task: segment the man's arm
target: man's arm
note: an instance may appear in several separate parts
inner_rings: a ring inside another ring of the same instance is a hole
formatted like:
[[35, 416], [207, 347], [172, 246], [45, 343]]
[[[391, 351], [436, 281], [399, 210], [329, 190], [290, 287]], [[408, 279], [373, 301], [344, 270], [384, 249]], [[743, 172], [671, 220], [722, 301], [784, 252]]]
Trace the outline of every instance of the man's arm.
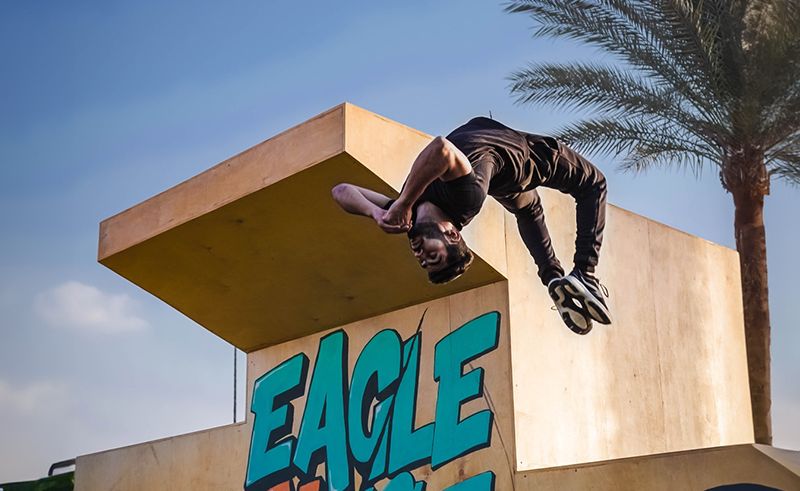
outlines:
[[390, 208], [384, 217], [385, 223], [391, 227], [397, 227], [399, 232], [407, 230], [410, 225], [411, 207], [419, 198], [427, 187], [436, 179], [440, 178], [446, 182], [468, 174], [473, 171], [468, 159], [462, 152], [444, 137], [439, 136], [429, 143], [415, 159], [400, 196]]
[[388, 232], [384, 227], [383, 218], [386, 212], [383, 208], [391, 201], [389, 197], [377, 192], [361, 187], [346, 183], [341, 183], [332, 188], [332, 195], [334, 199], [344, 211], [353, 214], [360, 215], [372, 218], [383, 229]]

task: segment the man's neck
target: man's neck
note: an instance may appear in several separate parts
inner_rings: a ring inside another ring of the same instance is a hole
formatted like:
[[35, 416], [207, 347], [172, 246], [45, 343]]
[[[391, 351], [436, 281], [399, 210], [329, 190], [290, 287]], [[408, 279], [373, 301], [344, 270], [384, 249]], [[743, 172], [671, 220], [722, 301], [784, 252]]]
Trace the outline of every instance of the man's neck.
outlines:
[[450, 221], [450, 218], [437, 206], [429, 202], [423, 202], [418, 205], [416, 211], [416, 222], [435, 222]]

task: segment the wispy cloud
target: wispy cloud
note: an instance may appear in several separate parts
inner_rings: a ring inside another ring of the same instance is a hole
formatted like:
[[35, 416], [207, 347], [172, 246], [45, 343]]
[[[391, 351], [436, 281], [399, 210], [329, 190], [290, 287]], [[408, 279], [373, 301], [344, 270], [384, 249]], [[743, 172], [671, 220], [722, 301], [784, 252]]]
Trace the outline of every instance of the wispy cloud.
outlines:
[[50, 463], [65, 459], [75, 455], [73, 452], [61, 450], [66, 444], [70, 444], [75, 438], [64, 438], [64, 433], [70, 431], [77, 416], [81, 414], [79, 406], [73, 398], [71, 388], [65, 382], [57, 380], [41, 380], [22, 383], [0, 378], [0, 460], [0, 482], [34, 479], [44, 476]]
[[20, 413], [30, 413], [42, 408], [59, 409], [65, 404], [68, 392], [65, 385], [46, 381], [32, 383], [26, 386], [18, 387], [13, 386], [0, 379], [0, 408], [5, 408], [14, 410]]
[[126, 294], [112, 294], [106, 293], [93, 286], [74, 281], [69, 281], [38, 295], [34, 303], [35, 312], [43, 319], [53, 326], [58, 327], [66, 327], [81, 330], [112, 333], [139, 330], [148, 327], [148, 322], [136, 313], [136, 302]]

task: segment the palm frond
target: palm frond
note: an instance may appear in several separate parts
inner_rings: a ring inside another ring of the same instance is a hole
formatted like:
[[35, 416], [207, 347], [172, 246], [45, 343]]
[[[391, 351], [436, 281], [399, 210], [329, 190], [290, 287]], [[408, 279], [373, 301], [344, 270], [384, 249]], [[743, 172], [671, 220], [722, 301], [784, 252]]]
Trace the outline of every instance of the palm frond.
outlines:
[[661, 21], [660, 28], [657, 32], [662, 43], [669, 48], [675, 61], [683, 68], [683, 73], [691, 77], [698, 90], [707, 97], [713, 98], [721, 107], [714, 114], [727, 113], [730, 109], [731, 89], [728, 78], [723, 75], [726, 65], [723, 59], [719, 40], [723, 39], [722, 32], [729, 24], [721, 21], [730, 7], [728, 0], [711, 0], [696, 2], [681, 0], [663, 0], [656, 2], [650, 2]]
[[749, 57], [752, 61], [747, 71], [749, 88], [748, 95], [756, 113], [754, 117], [758, 122], [757, 130], [766, 147], [774, 145], [800, 129], [800, 1], [769, 1], [761, 0], [754, 2], [747, 33]]
[[771, 176], [781, 179], [794, 186], [800, 187], [800, 150], [794, 156], [794, 162], [777, 162], [774, 168], [770, 172]]
[[686, 149], [672, 144], [663, 146], [661, 145], [653, 145], [641, 144], [624, 157], [619, 169], [625, 172], [642, 173], [655, 168], [660, 168], [664, 169], [669, 168], [688, 169], [696, 176], [700, 176], [706, 160], [686, 152]]
[[796, 186], [800, 186], [800, 131], [787, 139], [780, 145], [768, 152], [766, 163], [770, 175], [784, 180]]
[[714, 148], [677, 126], [654, 119], [640, 118], [620, 119], [596, 118], [580, 121], [558, 131], [557, 136], [582, 151], [589, 152], [596, 152], [614, 155], [627, 155], [620, 166], [621, 170], [638, 172], [654, 166], [665, 165], [676, 165], [680, 167], [687, 167], [698, 173], [705, 164], [719, 162], [719, 155]]
[[798, 78], [790, 89], [781, 97], [774, 101], [771, 105], [765, 106], [762, 110], [762, 139], [765, 150], [778, 145], [795, 133], [800, 131], [800, 72]]
[[[656, 166], [673, 164], [698, 170], [711, 161], [731, 175], [763, 175], [766, 169], [772, 176], [797, 181], [799, 146], [794, 142], [800, 132], [800, 2], [796, 0], [514, 0], [505, 5], [507, 12], [527, 14], [535, 21], [534, 35], [577, 40], [621, 59], [620, 68], [590, 64], [533, 64], [510, 75], [510, 91], [520, 104], [541, 103], [583, 110], [593, 117], [562, 130], [561, 136], [583, 148], [628, 156], [622, 169], [637, 171]], [[747, 178], [723, 186], [763, 186]]]
[[635, 116], [660, 119], [681, 127], [712, 146], [728, 136], [718, 134], [719, 128], [708, 123], [694, 113], [691, 106], [677, 93], [654, 85], [635, 73], [617, 68], [580, 63], [568, 64], [532, 64], [526, 69], [515, 72], [510, 76], [512, 95], [517, 95], [517, 103], [546, 103], [555, 106], [597, 111], [610, 118], [629, 118]]
[[[723, 121], [719, 106], [709, 103], [720, 98], [707, 96], [714, 90], [703, 68], [709, 61], [698, 63], [697, 58], [686, 55], [693, 52], [687, 45], [687, 41], [673, 32], [685, 19], [680, 14], [667, 15], [664, 9], [668, 7], [651, 1], [595, 0], [522, 0], [508, 3], [505, 9], [510, 12], [529, 14], [538, 24], [534, 35], [574, 39], [600, 48], [618, 56], [630, 65], [681, 95], [694, 106], [695, 110], [711, 121], [719, 123]], [[676, 3], [685, 4], [677, 1], [664, 4]]]

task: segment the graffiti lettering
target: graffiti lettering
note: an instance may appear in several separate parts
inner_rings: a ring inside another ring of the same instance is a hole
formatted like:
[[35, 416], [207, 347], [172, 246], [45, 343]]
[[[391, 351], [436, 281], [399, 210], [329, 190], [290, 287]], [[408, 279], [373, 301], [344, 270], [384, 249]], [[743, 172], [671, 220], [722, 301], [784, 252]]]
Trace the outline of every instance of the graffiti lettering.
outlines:
[[[410, 471], [425, 464], [436, 470], [447, 463], [490, 445], [493, 415], [489, 408], [461, 418], [461, 409], [465, 403], [483, 396], [484, 369], [480, 368], [465, 370], [465, 365], [497, 348], [499, 336], [499, 313], [491, 312], [470, 321], [441, 339], [434, 348], [433, 373], [437, 386], [434, 422], [414, 428], [418, 394], [423, 318], [416, 333], [404, 341], [396, 331], [389, 329], [377, 332], [363, 348], [356, 362], [348, 385], [348, 336], [342, 329], [320, 339], [297, 437], [291, 434], [294, 418], [294, 400], [304, 395], [309, 365], [308, 357], [301, 353], [290, 358], [257, 379], [254, 385], [251, 408], [254, 419], [245, 485], [247, 491], [262, 490], [293, 491], [297, 479], [298, 491], [355, 489], [354, 471], [359, 473], [362, 491], [375, 491], [374, 484], [389, 478], [380, 491], [424, 491], [426, 484], [415, 480]], [[494, 489], [494, 473], [484, 472], [447, 488], [452, 491], [481, 491]], [[318, 475], [319, 466], [324, 463], [324, 477]]]

